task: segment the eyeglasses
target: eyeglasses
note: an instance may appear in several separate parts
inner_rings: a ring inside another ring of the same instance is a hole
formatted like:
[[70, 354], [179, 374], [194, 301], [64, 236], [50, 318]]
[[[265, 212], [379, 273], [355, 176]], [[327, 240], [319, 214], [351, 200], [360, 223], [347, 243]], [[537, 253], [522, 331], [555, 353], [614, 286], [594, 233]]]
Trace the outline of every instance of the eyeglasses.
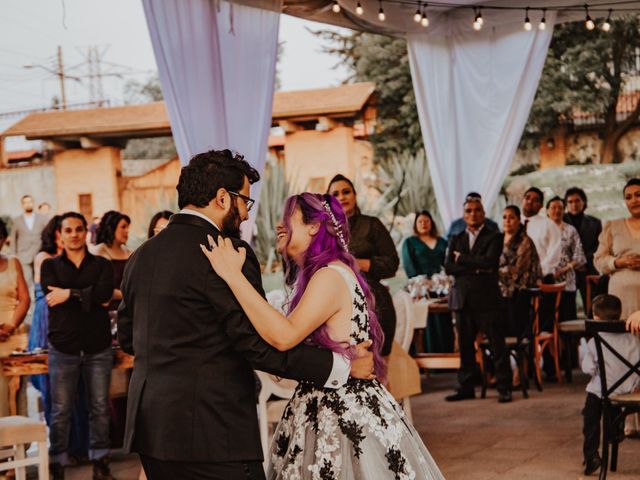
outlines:
[[240, 198], [244, 200], [246, 205], [247, 211], [250, 211], [255, 203], [255, 200], [254, 200], [249, 197], [234, 191], [228, 190], [227, 190], [229, 194], [233, 195]]

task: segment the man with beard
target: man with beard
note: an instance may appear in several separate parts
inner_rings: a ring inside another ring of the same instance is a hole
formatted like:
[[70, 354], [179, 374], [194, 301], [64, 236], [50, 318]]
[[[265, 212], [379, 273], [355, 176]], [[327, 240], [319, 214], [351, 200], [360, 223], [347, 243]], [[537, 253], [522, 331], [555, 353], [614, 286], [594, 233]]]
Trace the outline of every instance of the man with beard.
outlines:
[[373, 369], [372, 355], [360, 346], [361, 357], [348, 362], [340, 355], [303, 344], [287, 352], [278, 352], [260, 338], [225, 282], [217, 276], [202, 253], [200, 244], [207, 244], [207, 235], [232, 237], [236, 248], [243, 247], [248, 251], [242, 274], [263, 294], [259, 265], [250, 245], [238, 239], [240, 228], [254, 202], [250, 197], [250, 185], [259, 180], [259, 173], [240, 156], [224, 150], [197, 154], [182, 170], [177, 188], [180, 212], [172, 216], [167, 227], [140, 247], [131, 257], [126, 268], [122, 285], [123, 299], [119, 309], [118, 335], [122, 348], [136, 357], [129, 389], [125, 449], [139, 453], [148, 479], [264, 479], [262, 450], [257, 419], [254, 367], [282, 377], [304, 380], [328, 388], [339, 388], [349, 377], [368, 378]]
[[44, 215], [34, 212], [34, 199], [29, 195], [24, 195], [21, 200], [23, 214], [14, 218], [12, 224], [10, 243], [23, 268], [25, 278], [30, 288], [33, 283], [33, 265], [34, 259], [40, 248], [41, 244], [41, 234], [49, 219]]

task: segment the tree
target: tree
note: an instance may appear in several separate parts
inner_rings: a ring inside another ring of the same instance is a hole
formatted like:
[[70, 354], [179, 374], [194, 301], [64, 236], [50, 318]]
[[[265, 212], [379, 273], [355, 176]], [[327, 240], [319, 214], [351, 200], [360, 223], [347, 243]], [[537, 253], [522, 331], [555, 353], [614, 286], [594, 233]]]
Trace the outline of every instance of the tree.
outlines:
[[[132, 139], [128, 141], [126, 149], [123, 152], [123, 158], [128, 159], [150, 159], [173, 158], [178, 154], [172, 137], [159, 137], [157, 138], [150, 138]], [[132, 104], [148, 103], [163, 100], [161, 85], [157, 73], [143, 82], [137, 81], [130, 81], [126, 84], [124, 93], [125, 103]]]
[[422, 137], [411, 77], [406, 43], [404, 39], [366, 33], [356, 32], [345, 34], [328, 30], [313, 32], [318, 36], [328, 41], [328, 45], [323, 49], [328, 53], [338, 56], [341, 64], [347, 66], [353, 73], [347, 81], [367, 81], [376, 83], [376, 104], [378, 128], [375, 134], [370, 137], [377, 160], [384, 160], [400, 154], [416, 155], [423, 150]]
[[601, 163], [619, 162], [618, 142], [640, 117], [640, 101], [636, 104], [635, 109], [625, 118], [618, 117], [616, 108], [629, 78], [637, 74], [636, 65], [636, 49], [640, 47], [640, 21], [637, 15], [621, 17], [613, 21], [609, 33], [598, 29], [590, 31], [586, 29], [583, 22], [568, 23], [556, 27], [521, 146], [531, 145], [532, 140], [536, 144], [556, 127], [570, 122], [577, 110], [595, 115], [601, 125], [602, 144], [600, 158]]

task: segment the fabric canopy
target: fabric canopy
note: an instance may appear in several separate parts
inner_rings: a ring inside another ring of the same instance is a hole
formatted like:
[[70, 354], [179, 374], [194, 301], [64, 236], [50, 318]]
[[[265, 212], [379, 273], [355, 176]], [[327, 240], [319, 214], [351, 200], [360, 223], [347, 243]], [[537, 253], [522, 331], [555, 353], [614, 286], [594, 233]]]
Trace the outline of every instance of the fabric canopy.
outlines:
[[544, 31], [528, 32], [519, 28], [488, 29], [480, 32], [462, 33], [439, 37], [420, 34], [408, 34], [409, 55], [416, 100], [427, 157], [440, 213], [446, 225], [461, 216], [463, 199], [468, 192], [475, 191], [482, 194], [485, 205], [490, 208], [498, 194], [516, 151], [534, 98], [552, 34], [553, 13], [547, 20], [549, 28]]
[[[280, 1], [271, 2], [271, 10], [208, 0], [142, 0], [174, 137], [181, 163], [186, 164], [193, 155], [209, 149], [229, 148], [242, 154], [261, 173], [266, 159], [268, 135], [270, 130], [277, 49]], [[252, 188], [252, 197], [259, 199], [260, 184]], [[243, 228], [250, 233], [253, 220]]]

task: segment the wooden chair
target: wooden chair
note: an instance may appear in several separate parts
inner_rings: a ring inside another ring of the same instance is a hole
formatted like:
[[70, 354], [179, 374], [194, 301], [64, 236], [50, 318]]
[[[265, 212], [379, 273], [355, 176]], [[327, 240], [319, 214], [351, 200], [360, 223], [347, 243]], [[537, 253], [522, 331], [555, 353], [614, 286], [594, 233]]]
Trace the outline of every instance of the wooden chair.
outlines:
[[[9, 416], [0, 418], [0, 472], [16, 468], [16, 480], [26, 480], [26, 466], [33, 465], [38, 465], [38, 480], [49, 480], [49, 469], [47, 439], [47, 429], [45, 423], [22, 416]], [[25, 445], [36, 441], [38, 448], [38, 457], [27, 458], [25, 454]]]
[[[608, 425], [614, 425], [613, 432], [617, 431], [615, 426], [622, 426], [626, 416], [633, 413], [640, 413], [640, 393], [614, 394], [615, 390], [629, 378], [634, 375], [640, 376], [640, 362], [632, 364], [602, 337], [602, 333], [625, 335], [631, 335], [626, 329], [624, 321], [608, 321], [586, 320], [586, 332], [594, 338], [598, 360], [598, 369], [601, 385], [602, 411], [602, 462], [600, 472], [600, 480], [606, 479], [607, 470], [610, 466], [611, 471], [617, 471], [618, 439], [614, 434], [614, 438], [609, 438], [609, 430]], [[605, 353], [608, 359], [615, 358], [628, 369], [623, 376], [611, 385], [607, 384]], [[614, 418], [613, 414], [613, 408], [620, 408], [622, 413]], [[609, 466], [609, 451], [611, 447], [611, 457]]]
[[574, 341], [586, 336], [585, 325], [585, 320], [581, 319], [576, 319], [559, 322], [558, 327], [559, 334], [562, 341], [561, 344], [565, 353], [565, 378], [568, 383], [572, 383], [573, 354], [576, 348], [577, 343], [574, 343]]
[[[533, 325], [533, 351], [536, 374], [536, 378], [540, 391], [542, 383], [542, 358], [544, 350], [548, 349], [554, 360], [556, 375], [559, 382], [563, 381], [561, 373], [559, 358], [560, 353], [559, 342], [558, 324], [559, 318], [559, 309], [562, 293], [565, 288], [566, 283], [558, 283], [556, 284], [541, 284], [539, 290], [542, 295], [537, 295], [534, 299], [534, 309], [535, 313]], [[550, 332], [542, 331], [540, 319], [540, 303], [544, 294], [555, 294], [553, 321], [553, 325]]]
[[[524, 399], [529, 398], [528, 392], [529, 382], [527, 373], [528, 343], [528, 339], [524, 338], [510, 337], [505, 337], [505, 343], [510, 357], [515, 360], [518, 371], [520, 382], [520, 389]], [[484, 337], [476, 343], [478, 346], [477, 351], [480, 355], [482, 378], [481, 398], [486, 398], [486, 391], [488, 386], [487, 375], [487, 364], [493, 357], [489, 343]]]
[[592, 301], [592, 289], [596, 287], [600, 280], [601, 276], [597, 275], [586, 275], [586, 294], [585, 311], [585, 315], [588, 319], [592, 315], [591, 311]]

